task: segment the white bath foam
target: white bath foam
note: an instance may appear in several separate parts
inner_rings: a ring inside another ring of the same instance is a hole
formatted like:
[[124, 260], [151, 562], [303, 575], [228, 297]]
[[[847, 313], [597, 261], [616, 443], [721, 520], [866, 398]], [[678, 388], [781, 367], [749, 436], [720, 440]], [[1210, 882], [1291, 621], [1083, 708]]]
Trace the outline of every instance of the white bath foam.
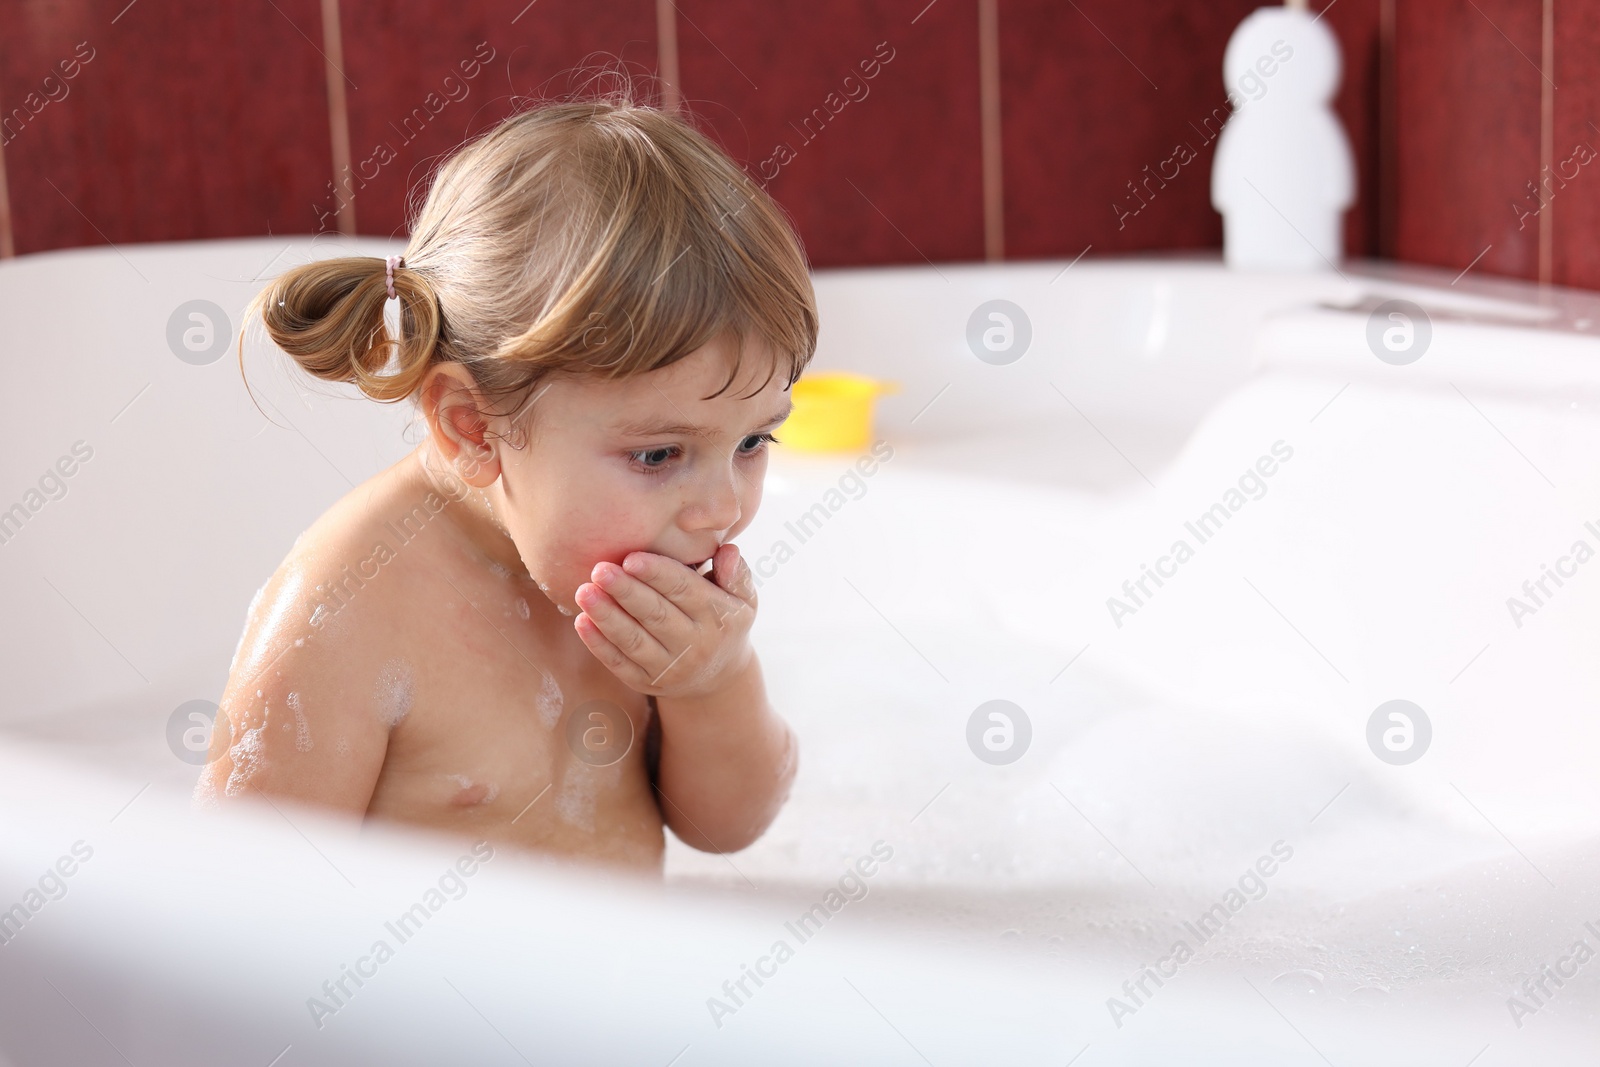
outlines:
[[620, 776], [621, 761], [606, 767], [594, 767], [573, 759], [567, 763], [556, 799], [556, 810], [559, 818], [568, 825], [587, 833], [594, 832], [596, 799], [603, 790], [615, 786]]
[[351, 752], [351, 747], [348, 740], [345, 737], [341, 736], [335, 740], [335, 753], [340, 756], [348, 756]]
[[207, 766], [203, 770], [196, 782], [191, 801], [193, 807], [198, 810], [211, 810], [219, 807], [219, 802], [215, 780], [211, 773], [211, 767]]
[[498, 578], [504, 580], [510, 578], [510, 571], [502, 565], [497, 562], [491, 562], [489, 568], [493, 575]]
[[235, 796], [242, 792], [265, 764], [264, 733], [268, 720], [264, 717], [260, 725], [251, 730], [242, 730], [229, 752], [233, 767], [224, 788], [225, 795]]
[[559, 722], [564, 708], [564, 696], [553, 674], [546, 671], [541, 671], [542, 678], [540, 691], [537, 697], [537, 708], [541, 722], [548, 728], [554, 729]]
[[396, 657], [385, 664], [375, 684], [373, 693], [378, 717], [384, 724], [392, 729], [400, 724], [410, 710], [414, 701], [415, 681], [413, 669], [409, 663]]
[[301, 698], [299, 692], [290, 692], [287, 697], [287, 704], [293, 713], [295, 729], [295, 747], [298, 752], [309, 752], [313, 746], [309, 724], [303, 712]]
[[529, 605], [526, 600], [522, 598], [518, 598], [515, 603], [515, 608], [517, 613], [522, 619], [527, 620], [531, 618], [531, 610]]

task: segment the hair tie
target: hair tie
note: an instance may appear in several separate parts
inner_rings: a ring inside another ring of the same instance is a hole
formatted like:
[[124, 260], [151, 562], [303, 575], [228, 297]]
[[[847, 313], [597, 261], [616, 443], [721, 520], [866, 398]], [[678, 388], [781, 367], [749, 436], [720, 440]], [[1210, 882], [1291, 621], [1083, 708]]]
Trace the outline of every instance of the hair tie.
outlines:
[[394, 286], [394, 270], [405, 265], [403, 255], [386, 257], [386, 290], [388, 299], [395, 299], [397, 295]]

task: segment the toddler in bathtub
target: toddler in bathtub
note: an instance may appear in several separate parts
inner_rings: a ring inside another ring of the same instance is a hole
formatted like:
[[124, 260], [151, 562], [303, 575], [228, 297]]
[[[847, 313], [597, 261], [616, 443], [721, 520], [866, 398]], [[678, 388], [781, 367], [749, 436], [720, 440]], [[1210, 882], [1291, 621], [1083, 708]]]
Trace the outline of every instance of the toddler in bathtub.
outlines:
[[[354, 383], [377, 401], [416, 400], [427, 434], [412, 454], [349, 492], [307, 529], [250, 606], [194, 803], [225, 806], [258, 793], [657, 874], [667, 828], [702, 851], [740, 850], [762, 834], [786, 798], [798, 759], [793, 733], [769, 705], [749, 635], [758, 605], [751, 570], [732, 540], [751, 522], [761, 498], [769, 441], [790, 410], [789, 389], [813, 355], [818, 319], [804, 256], [779, 207], [710, 141], [675, 117], [619, 98], [549, 105], [511, 117], [458, 151], [438, 172], [402, 258], [331, 258], [292, 268], [253, 301], [273, 341], [318, 379]], [[391, 340], [383, 321], [388, 299], [398, 300], [399, 336]]]

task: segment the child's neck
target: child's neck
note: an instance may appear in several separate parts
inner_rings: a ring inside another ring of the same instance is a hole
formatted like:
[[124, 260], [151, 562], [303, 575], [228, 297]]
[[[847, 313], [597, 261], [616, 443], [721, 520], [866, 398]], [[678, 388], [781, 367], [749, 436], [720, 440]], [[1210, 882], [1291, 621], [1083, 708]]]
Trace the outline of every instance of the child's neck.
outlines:
[[465, 542], [484, 557], [485, 566], [499, 565], [516, 578], [529, 578], [528, 571], [513, 540], [497, 516], [486, 491], [468, 484], [448, 465], [442, 464], [430, 440], [425, 440], [413, 454], [424, 485], [449, 502], [445, 510]]

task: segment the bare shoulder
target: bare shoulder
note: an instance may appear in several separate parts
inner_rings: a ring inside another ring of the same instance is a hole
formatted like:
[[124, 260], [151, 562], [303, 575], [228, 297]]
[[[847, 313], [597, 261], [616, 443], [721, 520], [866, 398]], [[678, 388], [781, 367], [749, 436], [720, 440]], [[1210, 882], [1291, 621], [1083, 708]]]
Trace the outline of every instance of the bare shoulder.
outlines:
[[415, 600], [417, 582], [434, 568], [438, 537], [425, 536], [445, 502], [420, 493], [389, 469], [346, 494], [304, 532], [252, 602], [219, 709], [208, 765], [196, 791], [198, 803], [223, 802], [258, 790], [360, 814], [365, 811], [382, 768], [391, 730], [404, 718], [416, 684], [404, 664], [419, 630], [406, 606]]

